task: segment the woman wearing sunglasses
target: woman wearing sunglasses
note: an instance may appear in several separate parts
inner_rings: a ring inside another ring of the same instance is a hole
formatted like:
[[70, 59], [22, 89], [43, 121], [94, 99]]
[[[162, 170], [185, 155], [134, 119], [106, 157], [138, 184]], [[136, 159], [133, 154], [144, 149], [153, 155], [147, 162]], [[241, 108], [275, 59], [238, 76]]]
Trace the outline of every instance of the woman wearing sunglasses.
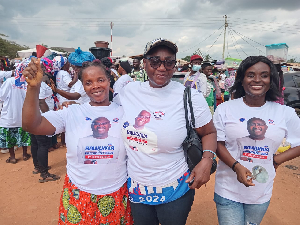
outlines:
[[156, 39], [146, 45], [144, 53], [144, 66], [150, 81], [144, 82], [128, 82], [129, 78], [124, 75], [115, 83], [123, 82], [128, 85], [116, 85], [114, 101], [122, 105], [124, 109], [124, 117], [122, 121], [122, 135], [128, 155], [128, 187], [134, 223], [138, 225], [170, 224], [174, 225], [185, 224], [194, 199], [195, 190], [210, 180], [210, 170], [216, 147], [216, 131], [212, 122], [212, 117], [203, 95], [195, 90], [191, 90], [196, 123], [196, 131], [202, 137], [203, 149], [209, 150], [204, 152], [203, 158], [193, 171], [189, 171], [182, 146], [187, 133], [183, 100], [184, 86], [178, 82], [170, 81], [175, 70], [177, 47], [174, 43], [163, 39]]

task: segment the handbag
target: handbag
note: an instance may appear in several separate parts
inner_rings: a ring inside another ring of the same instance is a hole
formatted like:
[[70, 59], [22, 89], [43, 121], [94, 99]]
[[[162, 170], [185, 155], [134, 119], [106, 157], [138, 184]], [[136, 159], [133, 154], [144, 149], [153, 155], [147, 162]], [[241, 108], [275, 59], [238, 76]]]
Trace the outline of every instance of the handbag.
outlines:
[[[195, 120], [194, 115], [191, 98], [191, 89], [190, 87], [186, 87], [184, 91], [183, 101], [184, 103], [185, 116], [186, 122], [187, 136], [183, 142], [182, 144], [185, 155], [189, 169], [191, 172], [197, 164], [201, 161], [203, 153], [202, 144], [202, 143], [201, 139], [198, 134], [195, 130]], [[215, 172], [216, 171], [217, 163], [215, 159], [213, 159], [212, 167], [210, 173], [211, 174]], [[188, 114], [188, 104], [189, 106], [191, 118], [191, 122], [189, 121]]]

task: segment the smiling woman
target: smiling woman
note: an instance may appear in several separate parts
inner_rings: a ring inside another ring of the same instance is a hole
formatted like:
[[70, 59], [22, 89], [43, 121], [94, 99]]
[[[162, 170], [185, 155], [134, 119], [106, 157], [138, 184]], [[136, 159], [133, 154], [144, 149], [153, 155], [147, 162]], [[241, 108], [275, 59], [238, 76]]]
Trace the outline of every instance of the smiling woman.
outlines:
[[59, 213], [59, 224], [83, 224], [86, 220], [90, 224], [133, 224], [128, 199], [128, 194], [126, 180], [127, 176], [126, 161], [126, 154], [120, 133], [121, 129], [121, 125], [118, 121], [123, 115], [123, 109], [116, 104], [109, 102], [109, 81], [107, 71], [103, 65], [99, 62], [85, 63], [81, 69], [80, 74], [84, 88], [91, 101], [82, 105], [75, 104], [58, 111], [50, 111], [41, 115], [38, 106], [38, 98], [39, 88], [41, 84], [43, 72], [40, 65], [39, 60], [33, 59], [24, 72], [28, 86], [22, 114], [24, 129], [35, 135], [50, 135], [57, 134], [62, 132], [66, 132], [67, 158], [67, 172], [60, 202]]
[[[273, 183], [275, 176], [277, 167], [281, 164], [296, 157], [300, 156], [300, 120], [293, 109], [275, 102], [280, 96], [279, 87], [279, 75], [275, 67], [271, 61], [263, 56], [251, 56], [242, 61], [237, 71], [236, 79], [231, 91], [235, 99], [219, 105], [214, 115], [214, 123], [217, 129], [217, 134], [218, 144], [217, 153], [220, 159], [217, 169], [214, 200], [216, 204], [219, 224], [260, 224], [269, 205], [272, 194]], [[285, 152], [278, 155], [274, 155], [284, 137], [291, 143], [292, 148]]]

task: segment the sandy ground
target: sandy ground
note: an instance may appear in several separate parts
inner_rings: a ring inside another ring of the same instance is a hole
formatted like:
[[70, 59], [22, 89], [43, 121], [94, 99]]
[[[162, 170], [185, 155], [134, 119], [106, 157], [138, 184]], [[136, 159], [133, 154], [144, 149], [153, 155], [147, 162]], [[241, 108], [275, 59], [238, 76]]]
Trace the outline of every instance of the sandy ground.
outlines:
[[[5, 162], [9, 154], [0, 154], [0, 165], [1, 183], [0, 194], [1, 198], [0, 203], [0, 225], [20, 224], [25, 225], [57, 224], [58, 216], [59, 199], [61, 194], [66, 169], [65, 148], [61, 148], [49, 153], [49, 164], [52, 168], [50, 172], [61, 176], [61, 180], [42, 184], [38, 183], [39, 175], [32, 174], [33, 166], [32, 159], [25, 161], [22, 160], [22, 150], [20, 147], [16, 152], [16, 158], [20, 160], [15, 165], [6, 163]], [[292, 165], [300, 168], [300, 158], [298, 158], [286, 163], [278, 169], [270, 206], [263, 220], [262, 225], [283, 225], [281, 224], [295, 225], [300, 224], [300, 169], [295, 170], [289, 169], [284, 165]], [[203, 224], [207, 224], [211, 225], [218, 224], [216, 209], [213, 198], [214, 175], [205, 187], [203, 187], [196, 191], [195, 201], [187, 221], [187, 225]]]

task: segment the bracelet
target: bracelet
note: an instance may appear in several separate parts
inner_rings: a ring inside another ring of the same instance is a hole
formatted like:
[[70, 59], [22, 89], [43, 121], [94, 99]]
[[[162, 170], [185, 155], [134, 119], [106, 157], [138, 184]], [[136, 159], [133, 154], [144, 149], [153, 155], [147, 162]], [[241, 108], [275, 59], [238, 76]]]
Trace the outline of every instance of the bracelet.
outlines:
[[231, 167], [234, 172], [235, 172], [234, 167], [235, 169], [236, 164], [240, 163], [237, 161], [235, 161], [232, 166], [233, 167]]
[[214, 158], [212, 159], [216, 159], [216, 153], [211, 150], [203, 150], [203, 154], [205, 152], [209, 152], [213, 154], [214, 154]]

